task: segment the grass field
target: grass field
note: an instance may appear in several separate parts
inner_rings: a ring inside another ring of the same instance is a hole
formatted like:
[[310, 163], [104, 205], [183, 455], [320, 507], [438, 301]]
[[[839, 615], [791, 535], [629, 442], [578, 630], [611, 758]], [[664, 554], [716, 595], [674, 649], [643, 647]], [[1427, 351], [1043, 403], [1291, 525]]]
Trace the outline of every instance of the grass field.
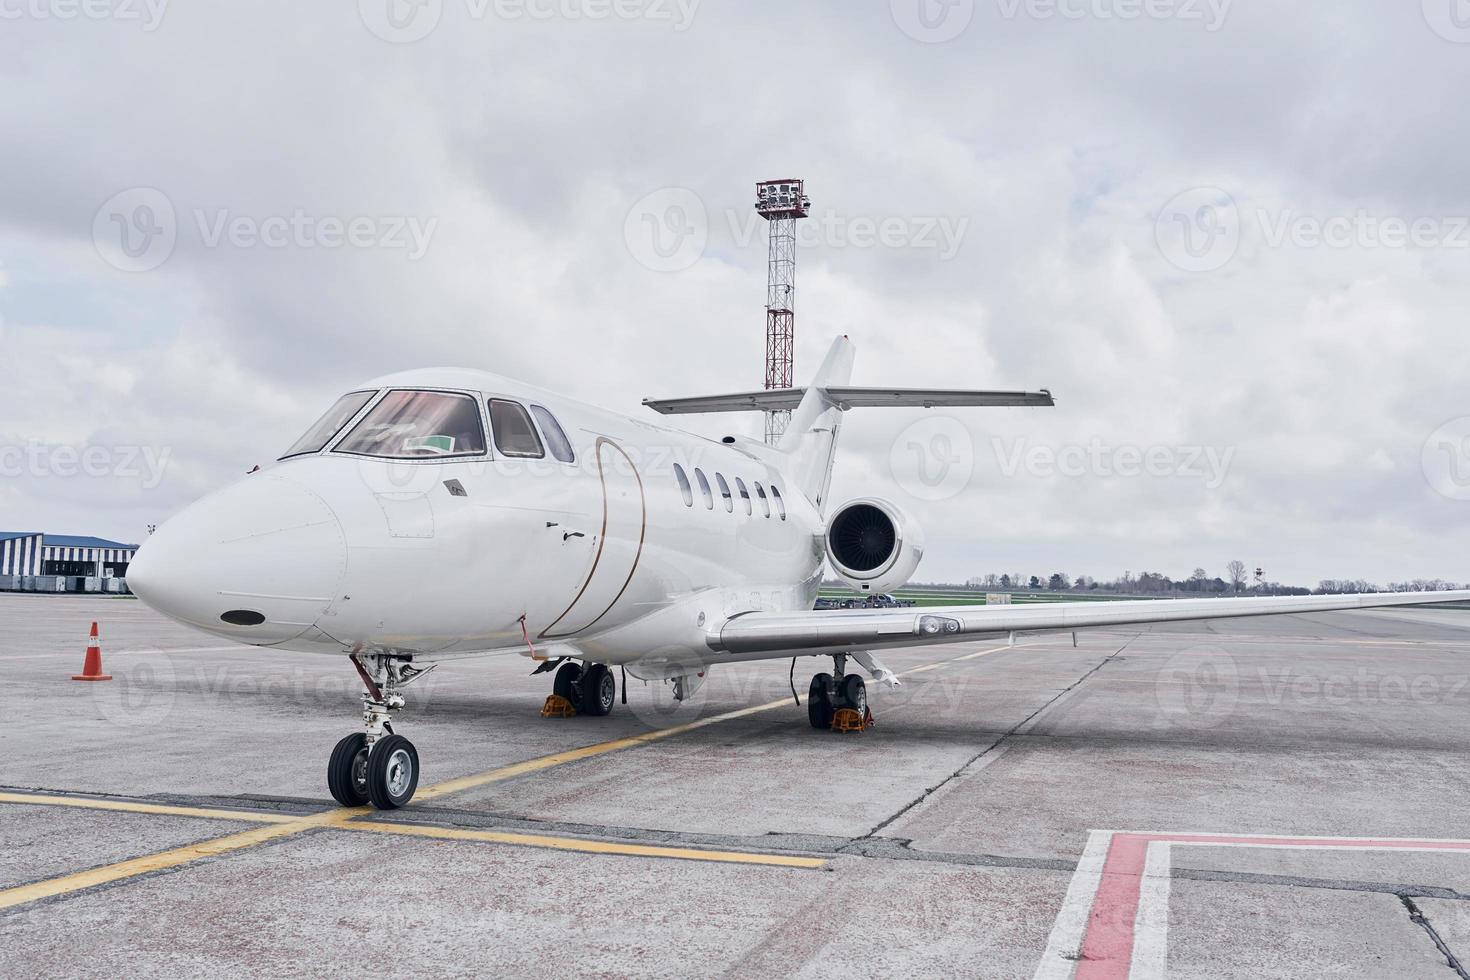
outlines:
[[[915, 602], [917, 606], [986, 605], [986, 593], [967, 590], [946, 590], [917, 588], [896, 590], [893, 594], [897, 599]], [[1027, 604], [1065, 602], [1109, 602], [1142, 597], [1072, 593], [1026, 592], [1012, 594], [1012, 604]], [[847, 589], [823, 587], [819, 593], [822, 598], [838, 600], [854, 597], [854, 593]]]

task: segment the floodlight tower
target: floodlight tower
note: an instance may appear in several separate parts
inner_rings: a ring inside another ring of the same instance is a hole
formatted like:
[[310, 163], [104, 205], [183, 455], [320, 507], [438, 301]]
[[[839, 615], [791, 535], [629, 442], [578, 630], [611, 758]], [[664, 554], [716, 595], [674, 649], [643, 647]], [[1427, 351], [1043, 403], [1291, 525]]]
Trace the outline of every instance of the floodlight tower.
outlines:
[[[767, 315], [766, 322], [765, 389], [789, 388], [793, 385], [796, 221], [809, 215], [810, 201], [804, 191], [804, 181], [794, 178], [760, 182], [756, 186], [756, 211], [769, 223]], [[767, 411], [765, 422], [765, 441], [772, 446], [778, 442], [789, 424], [791, 411]]]

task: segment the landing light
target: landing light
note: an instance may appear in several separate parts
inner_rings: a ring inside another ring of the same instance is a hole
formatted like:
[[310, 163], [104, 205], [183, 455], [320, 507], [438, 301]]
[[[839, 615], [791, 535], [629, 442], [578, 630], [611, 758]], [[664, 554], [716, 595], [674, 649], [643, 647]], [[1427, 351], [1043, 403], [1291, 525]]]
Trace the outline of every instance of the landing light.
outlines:
[[957, 620], [945, 617], [926, 615], [919, 618], [919, 629], [922, 634], [929, 635], [936, 635], [942, 633], [958, 633], [961, 629], [961, 623]]

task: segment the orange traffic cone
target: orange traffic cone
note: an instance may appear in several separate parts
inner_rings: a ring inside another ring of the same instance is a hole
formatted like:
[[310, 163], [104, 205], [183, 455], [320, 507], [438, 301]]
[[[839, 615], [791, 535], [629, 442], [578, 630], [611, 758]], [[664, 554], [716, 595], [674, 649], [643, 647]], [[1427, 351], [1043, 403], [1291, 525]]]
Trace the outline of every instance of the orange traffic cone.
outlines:
[[89, 644], [85, 655], [83, 671], [82, 675], [72, 675], [72, 681], [107, 681], [112, 680], [112, 676], [103, 674], [97, 622], [93, 622], [91, 626]]

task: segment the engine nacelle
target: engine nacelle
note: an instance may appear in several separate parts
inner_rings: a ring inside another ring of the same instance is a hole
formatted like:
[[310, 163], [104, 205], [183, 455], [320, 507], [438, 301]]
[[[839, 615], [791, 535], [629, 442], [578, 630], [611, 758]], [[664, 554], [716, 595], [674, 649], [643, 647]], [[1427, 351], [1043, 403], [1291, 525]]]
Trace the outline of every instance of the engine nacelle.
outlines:
[[916, 570], [924, 551], [924, 538], [921, 528], [899, 506], [878, 498], [863, 498], [842, 504], [833, 512], [827, 523], [826, 550], [828, 560], [833, 572], [850, 587], [864, 593], [884, 593], [905, 584]]

